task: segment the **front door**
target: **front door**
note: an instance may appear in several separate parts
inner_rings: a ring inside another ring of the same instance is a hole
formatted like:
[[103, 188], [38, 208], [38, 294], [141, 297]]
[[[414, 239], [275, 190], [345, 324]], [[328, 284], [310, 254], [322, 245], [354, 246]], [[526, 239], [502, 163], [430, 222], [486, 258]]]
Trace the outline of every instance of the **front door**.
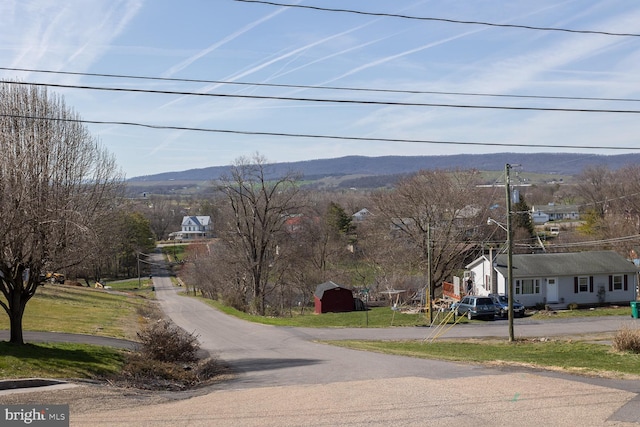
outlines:
[[558, 283], [557, 278], [546, 278], [547, 283], [546, 292], [547, 303], [557, 303], [559, 298], [559, 294]]

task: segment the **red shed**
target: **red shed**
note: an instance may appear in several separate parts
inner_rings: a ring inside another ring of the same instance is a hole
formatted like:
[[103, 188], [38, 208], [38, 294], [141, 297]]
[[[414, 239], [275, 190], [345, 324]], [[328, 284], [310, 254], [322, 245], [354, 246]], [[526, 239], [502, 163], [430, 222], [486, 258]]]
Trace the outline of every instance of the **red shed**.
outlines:
[[314, 296], [315, 308], [315, 313], [318, 314], [329, 312], [347, 312], [355, 310], [355, 304], [352, 290], [341, 287], [330, 281], [328, 281], [317, 286]]

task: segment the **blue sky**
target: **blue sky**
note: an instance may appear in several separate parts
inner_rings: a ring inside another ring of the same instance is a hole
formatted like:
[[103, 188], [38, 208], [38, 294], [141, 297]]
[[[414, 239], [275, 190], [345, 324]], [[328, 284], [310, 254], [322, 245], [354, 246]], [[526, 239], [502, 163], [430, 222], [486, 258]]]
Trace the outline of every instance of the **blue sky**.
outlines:
[[[491, 94], [640, 99], [640, 38], [527, 30], [311, 10], [223, 0], [5, 0], [0, 3], [0, 67], [56, 71], [252, 83]], [[587, 109], [640, 110], [640, 102], [510, 98], [451, 95], [362, 92], [115, 78], [0, 70], [1, 78], [27, 82], [237, 95], [248, 97], [212, 97], [54, 88], [83, 119], [249, 132], [324, 135], [428, 141], [605, 147], [629, 147], [628, 153], [640, 149], [640, 122], [638, 114], [618, 114], [323, 103], [259, 99], [254, 96], [325, 98], [384, 102]], [[351, 155], [438, 155], [466, 153], [568, 151], [592, 154], [620, 154], [626, 151], [577, 149], [336, 140], [154, 129], [106, 124], [87, 124], [90, 130], [115, 157], [128, 177], [230, 164], [237, 158], [258, 152], [274, 163]], [[507, 1], [487, 0], [281, 0], [285, 3], [459, 20], [640, 34], [640, 3], [636, 0], [515, 0]]]

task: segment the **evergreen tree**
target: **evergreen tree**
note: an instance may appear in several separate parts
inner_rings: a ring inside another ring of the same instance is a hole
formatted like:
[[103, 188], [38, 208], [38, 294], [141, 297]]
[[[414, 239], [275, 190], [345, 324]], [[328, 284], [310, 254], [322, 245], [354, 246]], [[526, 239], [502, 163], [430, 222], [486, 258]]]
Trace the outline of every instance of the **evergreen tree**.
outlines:
[[534, 226], [530, 214], [530, 208], [526, 202], [524, 196], [520, 195], [517, 203], [513, 205], [513, 224], [514, 228], [525, 230], [532, 238], [535, 234]]
[[344, 209], [338, 204], [334, 202], [330, 202], [327, 211], [326, 216], [326, 220], [329, 227], [335, 231], [342, 234], [349, 234], [353, 230], [352, 217], [346, 213]]

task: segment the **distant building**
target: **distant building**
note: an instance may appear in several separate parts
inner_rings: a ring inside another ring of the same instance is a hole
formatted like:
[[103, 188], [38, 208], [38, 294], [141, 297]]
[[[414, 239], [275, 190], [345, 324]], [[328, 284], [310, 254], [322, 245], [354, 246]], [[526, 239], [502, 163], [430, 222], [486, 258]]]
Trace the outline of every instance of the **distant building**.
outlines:
[[184, 216], [181, 225], [181, 231], [173, 233], [169, 236], [177, 240], [188, 240], [203, 239], [212, 237], [213, 228], [210, 216]]
[[532, 218], [535, 223], [540, 223], [548, 215], [548, 221], [577, 220], [580, 218], [578, 206], [574, 205], [558, 205], [551, 203], [544, 206], [533, 206], [531, 210], [532, 214]]
[[368, 209], [364, 208], [357, 212], [352, 215], [353, 220], [358, 222], [363, 221], [372, 215], [372, 214]]
[[531, 217], [534, 224], [543, 224], [547, 222], [549, 222], [550, 218], [548, 214], [540, 211], [532, 211]]

